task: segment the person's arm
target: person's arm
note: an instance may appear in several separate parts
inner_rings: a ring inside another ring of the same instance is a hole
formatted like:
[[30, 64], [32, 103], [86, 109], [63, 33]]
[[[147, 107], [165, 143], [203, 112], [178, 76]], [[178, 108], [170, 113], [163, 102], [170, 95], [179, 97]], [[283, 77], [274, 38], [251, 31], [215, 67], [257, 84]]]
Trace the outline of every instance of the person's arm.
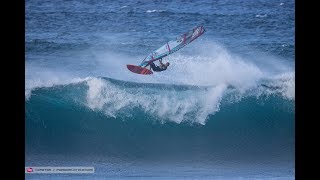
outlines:
[[165, 65], [162, 63], [162, 59], [159, 60], [159, 61], [162, 67], [163, 66]]

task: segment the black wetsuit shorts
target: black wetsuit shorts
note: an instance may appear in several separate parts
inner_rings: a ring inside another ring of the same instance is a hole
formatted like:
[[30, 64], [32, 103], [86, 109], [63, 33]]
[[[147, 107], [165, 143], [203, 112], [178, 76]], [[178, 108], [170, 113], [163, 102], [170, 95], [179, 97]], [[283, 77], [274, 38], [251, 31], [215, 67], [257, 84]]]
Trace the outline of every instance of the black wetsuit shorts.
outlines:
[[166, 70], [168, 68], [161, 68], [158, 66], [157, 66], [152, 62], [150, 65], [150, 66], [154, 72], [155, 71], [158, 72]]

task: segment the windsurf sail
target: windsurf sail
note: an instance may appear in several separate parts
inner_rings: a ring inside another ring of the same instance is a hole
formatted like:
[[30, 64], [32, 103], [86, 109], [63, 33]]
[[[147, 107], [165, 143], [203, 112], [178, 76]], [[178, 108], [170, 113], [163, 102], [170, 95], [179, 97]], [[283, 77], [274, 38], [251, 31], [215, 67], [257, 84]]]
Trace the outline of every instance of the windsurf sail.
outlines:
[[144, 67], [146, 67], [150, 63], [154, 61], [156, 61], [177, 51], [197, 38], [202, 35], [205, 31], [204, 27], [202, 26], [198, 26], [193, 29], [179, 36], [174, 40], [169, 41], [158, 49], [149, 54], [141, 63], [139, 66]]

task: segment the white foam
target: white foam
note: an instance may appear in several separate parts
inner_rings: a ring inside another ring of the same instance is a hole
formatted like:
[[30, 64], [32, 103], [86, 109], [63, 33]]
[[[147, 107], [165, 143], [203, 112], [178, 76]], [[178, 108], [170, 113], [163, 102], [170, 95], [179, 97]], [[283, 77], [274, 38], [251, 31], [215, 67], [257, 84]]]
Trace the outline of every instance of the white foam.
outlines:
[[272, 91], [272, 93], [279, 93], [284, 97], [290, 100], [295, 100], [295, 73], [293, 72], [286, 72], [288, 73], [283, 73], [275, 76], [272, 78], [273, 80], [271, 83], [271, 85], [278, 87], [278, 88]]
[[[128, 109], [131, 109], [135, 107], [140, 107], [147, 113], [160, 119], [172, 121], [178, 123], [185, 121], [190, 121], [204, 124], [209, 114], [213, 114], [218, 111], [223, 94], [226, 88], [226, 85], [222, 85], [210, 88], [206, 91], [193, 92], [187, 91], [178, 92], [174, 91], [163, 91], [159, 92], [159, 90], [153, 93], [146, 93], [145, 90], [141, 91], [135, 89], [133, 93], [129, 90], [123, 89], [107, 81], [98, 78], [94, 78], [87, 81], [87, 84], [89, 88], [87, 94], [87, 104], [90, 109], [97, 111], [103, 111], [107, 116], [116, 117], [120, 113], [129, 113]], [[196, 112], [198, 114], [192, 114]]]
[[203, 98], [203, 106], [198, 113], [197, 118], [199, 123], [203, 125], [204, 125], [208, 116], [208, 115], [212, 114], [212, 115], [220, 109], [220, 103], [222, 99], [224, 93], [227, 87], [225, 84], [222, 84], [216, 87], [212, 88], [211, 87], [204, 97]]
[[263, 17], [267, 17], [267, 14], [257, 14], [256, 17], [262, 18]]
[[146, 13], [151, 13], [160, 12], [164, 12], [166, 10], [158, 10], [155, 9], [151, 10], [147, 10]]

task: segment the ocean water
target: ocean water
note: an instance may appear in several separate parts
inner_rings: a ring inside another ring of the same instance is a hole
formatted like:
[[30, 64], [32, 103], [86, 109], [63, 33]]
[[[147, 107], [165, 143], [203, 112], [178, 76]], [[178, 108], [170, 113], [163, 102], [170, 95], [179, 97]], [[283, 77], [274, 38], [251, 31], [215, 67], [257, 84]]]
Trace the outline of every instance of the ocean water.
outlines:
[[[26, 63], [25, 95], [26, 153], [25, 166], [95, 166], [95, 174], [26, 174], [26, 179], [294, 179], [295, 171], [295, 58], [294, 1], [270, 0], [237, 0], [211, 1], [207, 0], [187, 1], [165, 1], [147, 0], [143, 1], [57, 0], [27, 0], [25, 10], [25, 55]], [[203, 25], [207, 32], [179, 51], [163, 59], [170, 62], [168, 70], [148, 76], [134, 74], [127, 70], [126, 64], [139, 64], [145, 56], [168, 41], [198, 25]]]

